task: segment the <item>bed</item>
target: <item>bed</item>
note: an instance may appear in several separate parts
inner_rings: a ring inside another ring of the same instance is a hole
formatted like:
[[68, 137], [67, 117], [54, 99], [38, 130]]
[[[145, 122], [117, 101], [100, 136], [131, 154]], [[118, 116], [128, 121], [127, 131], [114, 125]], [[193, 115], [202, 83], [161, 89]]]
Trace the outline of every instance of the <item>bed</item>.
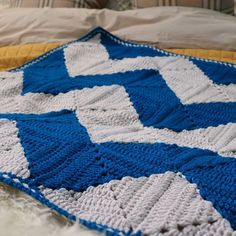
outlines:
[[[122, 11], [114, 11], [106, 9], [97, 10], [93, 9], [32, 9], [8, 9], [0, 10], [0, 28], [1, 32], [0, 43], [0, 71], [12, 70], [31, 61], [40, 56], [48, 55], [70, 41], [76, 40], [93, 29], [98, 30], [97, 26], [104, 28], [104, 34], [108, 31], [115, 36], [111, 37], [119, 37], [118, 41], [126, 40], [130, 44], [140, 45], [147, 44], [147, 47], [165, 49], [166, 55], [182, 54], [191, 58], [198, 57], [206, 61], [213, 60], [220, 61], [220, 65], [224, 65], [233, 67], [236, 62], [236, 38], [235, 17], [204, 9], [196, 8], [172, 7], [154, 7], [145, 9]], [[70, 222], [71, 218], [64, 214], [58, 214], [57, 210], [51, 210], [32, 198], [6, 184], [2, 184], [0, 189], [1, 197], [0, 217], [1, 235], [12, 235], [93, 235], [100, 234], [94, 231], [90, 231], [83, 226]], [[92, 229], [104, 232], [108, 235], [134, 235], [132, 231], [128, 232], [115, 231], [84, 222], [79, 222]], [[223, 229], [227, 228], [229, 236], [235, 234], [228, 221], [221, 220], [220, 225]], [[159, 235], [173, 235], [164, 227], [160, 230], [146, 235], [156, 235], [159, 231]], [[231, 152], [235, 152], [235, 133], [232, 132], [233, 141], [231, 147]], [[171, 180], [167, 184], [176, 180], [171, 172], [166, 178]], [[232, 171], [232, 189], [234, 186], [235, 167]], [[222, 235], [226, 232], [220, 231], [215, 231], [215, 235]], [[195, 235], [190, 232], [184, 231], [182, 235]], [[232, 72], [231, 80], [236, 81], [235, 73]], [[178, 225], [178, 229], [179, 235], [184, 226]], [[213, 225], [219, 215], [211, 221]], [[232, 210], [236, 203], [232, 203]], [[196, 222], [197, 227], [202, 224]], [[137, 236], [141, 233], [135, 231]], [[182, 179], [183, 175], [177, 176]], [[180, 180], [179, 185], [183, 184]]]

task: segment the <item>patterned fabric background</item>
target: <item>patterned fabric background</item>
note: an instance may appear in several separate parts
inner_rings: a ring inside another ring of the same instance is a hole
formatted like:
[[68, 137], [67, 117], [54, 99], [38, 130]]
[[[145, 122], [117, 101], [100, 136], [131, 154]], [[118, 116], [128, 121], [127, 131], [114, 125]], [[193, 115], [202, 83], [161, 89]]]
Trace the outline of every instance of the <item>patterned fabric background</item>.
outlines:
[[106, 6], [107, 0], [32, 0], [0, 0], [0, 8], [8, 8], [31, 7], [35, 7], [39, 8], [46, 7], [59, 7], [86, 8], [102, 8]]
[[142, 8], [158, 6], [180, 6], [193, 7], [197, 7], [206, 8], [219, 11], [226, 13], [233, 14], [234, 2], [234, 0], [191, 0], [193, 1], [185, 0], [133, 0], [133, 7], [136, 8]]
[[236, 0], [234, 0], [234, 14], [236, 17]]
[[106, 6], [107, 8], [120, 11], [125, 10], [133, 9], [132, 8], [132, 1], [130, 0], [120, 0], [116, 1], [112, 0], [109, 0]]

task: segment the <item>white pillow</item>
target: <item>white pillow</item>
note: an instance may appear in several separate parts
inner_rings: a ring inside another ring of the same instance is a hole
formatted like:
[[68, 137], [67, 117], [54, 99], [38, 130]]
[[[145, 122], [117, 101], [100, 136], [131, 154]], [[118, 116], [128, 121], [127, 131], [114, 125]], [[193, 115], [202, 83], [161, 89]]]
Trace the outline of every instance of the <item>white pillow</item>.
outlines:
[[145, 9], [122, 11], [115, 11], [104, 9], [100, 10], [92, 9], [79, 9], [65, 8], [61, 9], [51, 8], [46, 8], [40, 9], [36, 8], [14, 9], [8, 9], [0, 10], [0, 30], [1, 34], [0, 41], [0, 45], [9, 45], [30, 43], [51, 42], [67, 42], [78, 38], [92, 29], [97, 26], [101, 26], [112, 33], [124, 39], [141, 43], [147, 43], [164, 48], [192, 48], [236, 50], [236, 17], [205, 9], [198, 8], [176, 7], [154, 7]]

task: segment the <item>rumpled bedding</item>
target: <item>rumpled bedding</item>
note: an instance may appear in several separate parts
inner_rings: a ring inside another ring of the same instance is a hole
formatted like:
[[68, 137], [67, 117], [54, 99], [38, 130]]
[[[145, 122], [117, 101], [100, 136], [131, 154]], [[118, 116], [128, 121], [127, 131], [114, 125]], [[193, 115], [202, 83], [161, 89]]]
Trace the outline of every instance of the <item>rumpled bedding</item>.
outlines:
[[96, 26], [100, 26], [112, 33], [124, 39], [141, 43], [146, 43], [163, 48], [196, 48], [207, 49], [230, 50], [236, 50], [236, 36], [235, 17], [205, 9], [176, 7], [157, 7], [119, 12], [106, 9], [100, 10], [78, 9], [18, 9], [0, 10], [0, 30], [1, 34], [0, 41], [0, 45], [11, 45], [31, 43], [62, 42], [67, 42], [78, 38]]

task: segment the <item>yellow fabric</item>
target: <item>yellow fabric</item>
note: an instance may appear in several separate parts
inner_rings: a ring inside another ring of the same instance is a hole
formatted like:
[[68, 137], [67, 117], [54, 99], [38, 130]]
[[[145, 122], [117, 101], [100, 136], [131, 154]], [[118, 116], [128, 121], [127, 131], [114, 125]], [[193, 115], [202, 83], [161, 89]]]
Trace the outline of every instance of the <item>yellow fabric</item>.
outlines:
[[[22, 45], [3, 47], [0, 48], [0, 71], [11, 69], [19, 66], [31, 60], [52, 49], [62, 44], [60, 43], [43, 43], [39, 44], [34, 44]], [[195, 49], [169, 49], [168, 51], [176, 53], [181, 54], [203, 58], [228, 62], [236, 64], [236, 52], [228, 51], [211, 50]]]
[[236, 51], [230, 51], [216, 50], [190, 49], [169, 49], [168, 51], [172, 52], [189, 56], [197, 57], [201, 58], [205, 58], [207, 59], [220, 61], [229, 62], [235, 64], [236, 64]]
[[35, 58], [52, 49], [60, 45], [60, 43], [44, 43], [40, 44], [36, 44], [18, 45], [14, 46], [0, 47], [0, 71], [3, 71], [17, 67]]

